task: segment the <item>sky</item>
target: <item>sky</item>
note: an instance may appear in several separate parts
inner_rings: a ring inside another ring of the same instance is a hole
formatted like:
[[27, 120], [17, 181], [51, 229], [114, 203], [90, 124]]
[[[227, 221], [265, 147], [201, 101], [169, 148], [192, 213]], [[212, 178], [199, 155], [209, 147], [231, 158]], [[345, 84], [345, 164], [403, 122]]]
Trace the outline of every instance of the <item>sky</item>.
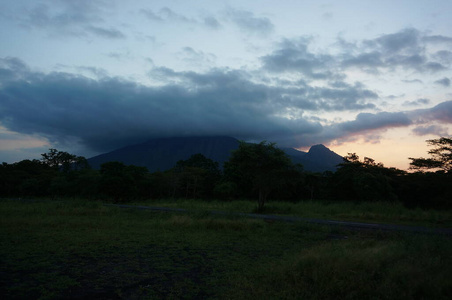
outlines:
[[89, 157], [157, 137], [202, 136], [230, 136], [250, 142], [270, 141], [282, 147], [292, 147], [305, 151], [314, 144], [323, 144], [340, 155], [355, 153], [362, 158], [369, 157], [389, 167], [408, 169], [410, 157], [428, 157], [426, 140], [452, 136], [452, 0], [375, 0], [321, 1], [281, 0], [277, 1], [137, 0], [17, 0], [0, 2], [0, 162], [11, 163], [25, 159], [37, 159], [50, 148]]

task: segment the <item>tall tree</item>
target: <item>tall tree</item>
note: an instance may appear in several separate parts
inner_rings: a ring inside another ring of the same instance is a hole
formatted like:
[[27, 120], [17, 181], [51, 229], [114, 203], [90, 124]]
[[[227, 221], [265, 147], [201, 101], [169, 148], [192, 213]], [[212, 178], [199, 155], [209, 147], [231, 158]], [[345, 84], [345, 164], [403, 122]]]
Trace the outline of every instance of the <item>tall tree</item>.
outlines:
[[150, 176], [146, 167], [143, 167], [131, 165], [127, 166], [120, 162], [108, 162], [101, 165], [100, 172], [100, 192], [107, 196], [111, 197], [114, 201], [118, 202], [122, 201], [123, 202], [139, 198], [146, 198], [150, 196]]
[[49, 186], [52, 180], [58, 173], [56, 170], [51, 168], [38, 160], [24, 160], [11, 164], [3, 163], [0, 169], [0, 196], [43, 196], [47, 195]]
[[291, 161], [284, 151], [276, 147], [274, 143], [268, 143], [264, 141], [258, 144], [248, 143], [241, 141], [238, 148], [232, 152], [229, 160], [225, 164], [225, 172], [229, 172], [228, 176], [234, 178], [239, 181], [238, 184], [242, 184], [246, 181], [250, 183], [252, 189], [258, 193], [258, 211], [262, 210], [269, 194], [275, 189], [283, 185], [288, 178], [288, 174], [294, 169]]
[[41, 154], [42, 157], [41, 160], [44, 164], [52, 168], [56, 169], [60, 169], [64, 172], [68, 172], [72, 169], [84, 169], [89, 167], [87, 160], [83, 157], [74, 155], [67, 152], [61, 151], [51, 148], [48, 153]]
[[111, 197], [115, 202], [124, 201], [132, 198], [135, 193], [135, 189], [133, 179], [131, 175], [126, 170], [127, 166], [120, 162], [108, 162], [101, 165], [100, 172], [101, 176], [100, 183], [100, 192], [107, 196]]
[[429, 158], [409, 158], [411, 161], [410, 165], [410, 169], [419, 170], [441, 169], [449, 173], [452, 169], [452, 138], [440, 137], [442, 138], [436, 139], [427, 140], [427, 143], [435, 148], [427, 152], [432, 156]]
[[218, 163], [210, 159], [199, 153], [192, 155], [188, 160], [179, 160], [172, 170], [178, 178], [178, 182], [184, 190], [182, 194], [187, 198], [190, 196], [193, 198], [209, 196], [212, 196], [215, 185], [220, 178], [221, 174]]
[[331, 197], [336, 199], [358, 201], [365, 201], [396, 200], [395, 187], [395, 183], [394, 179], [405, 172], [392, 168], [386, 168], [380, 163], [376, 163], [374, 159], [368, 157], [364, 157], [363, 161], [360, 161], [359, 156], [354, 153], [349, 153], [344, 158], [344, 162], [340, 164], [338, 169], [333, 176], [333, 179], [330, 183], [330, 189]]
[[428, 158], [411, 158], [410, 169], [420, 171], [430, 170], [440, 172], [418, 172], [407, 175], [404, 192], [402, 195], [405, 204], [412, 206], [418, 206], [426, 208], [431, 208], [450, 209], [452, 206], [452, 189], [451, 185], [452, 167], [452, 138], [440, 137], [442, 138], [427, 140], [426, 142], [433, 148], [427, 153], [431, 156]]

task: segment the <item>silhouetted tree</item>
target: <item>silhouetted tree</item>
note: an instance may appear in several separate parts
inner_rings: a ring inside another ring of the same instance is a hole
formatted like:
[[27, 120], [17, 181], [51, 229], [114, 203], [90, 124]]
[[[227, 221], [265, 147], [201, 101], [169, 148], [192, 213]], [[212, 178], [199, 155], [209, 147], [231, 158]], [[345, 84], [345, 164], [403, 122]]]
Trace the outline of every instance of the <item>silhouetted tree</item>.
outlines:
[[452, 176], [451, 172], [447, 173], [441, 172], [416, 172], [414, 173], [409, 173], [399, 178], [400, 184], [398, 192], [399, 198], [405, 206], [411, 208], [418, 207], [426, 209], [432, 208], [437, 209], [452, 209]]
[[220, 179], [221, 173], [217, 162], [207, 158], [199, 153], [192, 155], [189, 159], [178, 161], [172, 171], [177, 178], [177, 182], [181, 190], [182, 188], [181, 194], [185, 197], [192, 197], [192, 198], [212, 196], [214, 188], [219, 179]]
[[127, 166], [120, 162], [108, 162], [101, 165], [100, 172], [101, 176], [100, 181], [100, 191], [105, 195], [113, 198], [114, 201], [124, 201], [131, 200], [135, 198], [142, 198], [150, 195], [150, 191], [148, 190], [149, 184], [148, 170], [144, 167], [133, 166]]
[[[432, 157], [428, 158], [411, 158], [410, 169], [418, 172], [409, 174], [404, 178], [403, 185], [400, 195], [404, 204], [409, 207], [435, 208], [439, 209], [452, 208], [452, 138], [442, 137], [438, 139], [427, 140], [428, 145], [434, 148], [427, 152]], [[422, 172], [428, 170], [437, 172]]]
[[58, 170], [62, 170], [64, 172], [68, 172], [71, 170], [77, 170], [82, 169], [89, 168], [89, 165], [87, 161], [84, 157], [71, 154], [70, 153], [51, 148], [48, 153], [41, 154], [42, 158], [41, 161], [46, 165], [50, 167]]
[[405, 172], [395, 169], [389, 169], [384, 167], [382, 163], [377, 163], [371, 158], [367, 157], [361, 162], [357, 153], [350, 153], [344, 158], [344, 162], [340, 164], [331, 181], [332, 186], [330, 189], [330, 194], [331, 198], [336, 199], [358, 201], [371, 201], [378, 200], [393, 201], [397, 199], [395, 192], [396, 183], [393, 178]]
[[427, 143], [435, 148], [427, 152], [431, 155], [431, 158], [409, 158], [411, 161], [410, 165], [410, 169], [418, 170], [422, 170], [441, 169], [446, 172], [450, 172], [452, 169], [452, 139], [449, 138], [442, 137], [438, 139], [427, 140]]
[[286, 183], [289, 177], [289, 173], [293, 170], [293, 165], [290, 159], [283, 150], [276, 147], [274, 143], [268, 143], [264, 141], [258, 144], [245, 143], [241, 141], [237, 150], [232, 151], [230, 159], [225, 164], [225, 172], [231, 181], [235, 181], [239, 185], [243, 186], [249, 184], [252, 189], [258, 193], [258, 211], [262, 210], [268, 196], [272, 191]]
[[318, 191], [320, 184], [322, 177], [321, 179], [321, 174], [314, 173], [310, 173], [305, 176], [305, 185], [309, 192], [309, 196], [310, 200], [313, 200], [315, 195], [315, 192]]
[[23, 160], [19, 162], [11, 164], [3, 163], [0, 169], [0, 178], [1, 182], [0, 187], [0, 194], [4, 196], [44, 196], [48, 194], [51, 181], [57, 175], [57, 171], [44, 164], [40, 161], [35, 159], [36, 160]]

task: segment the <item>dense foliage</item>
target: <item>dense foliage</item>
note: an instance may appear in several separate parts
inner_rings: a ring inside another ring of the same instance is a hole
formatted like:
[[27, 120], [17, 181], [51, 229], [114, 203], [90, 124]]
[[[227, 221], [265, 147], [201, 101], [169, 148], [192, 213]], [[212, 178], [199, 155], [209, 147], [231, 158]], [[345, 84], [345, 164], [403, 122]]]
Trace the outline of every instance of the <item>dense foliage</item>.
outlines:
[[301, 165], [294, 165], [284, 152], [271, 143], [263, 142], [256, 144], [241, 143], [221, 169], [217, 163], [198, 153], [185, 160], [181, 160], [170, 170], [150, 173], [145, 167], [127, 166], [119, 162], [110, 162], [103, 164], [99, 170], [91, 169], [85, 158], [54, 149], [42, 155], [42, 160], [25, 160], [11, 164], [3, 163], [0, 167], [0, 197], [63, 197], [79, 197], [101, 199], [117, 202], [133, 201], [138, 199], [179, 198], [220, 199], [226, 201], [232, 199], [258, 199], [258, 210], [262, 210], [267, 199], [293, 201], [319, 199], [334, 201], [398, 201], [409, 207], [438, 208], [452, 208], [452, 180], [451, 161], [452, 139], [442, 138], [427, 141], [433, 148], [429, 153], [431, 158], [412, 158], [411, 168], [417, 171], [412, 173], [393, 168], [387, 168], [367, 156], [362, 160], [354, 153], [350, 153], [338, 167], [337, 172], [313, 173], [304, 171]]
[[442, 137], [438, 139], [427, 140], [427, 143], [435, 148], [427, 152], [432, 156], [429, 158], [408, 158], [412, 161], [410, 164], [410, 168], [415, 170], [436, 169], [441, 169], [446, 172], [452, 171], [452, 139], [449, 138]]
[[238, 149], [232, 152], [229, 161], [225, 163], [225, 179], [241, 187], [242, 192], [247, 191], [258, 194], [258, 210], [262, 210], [264, 204], [271, 192], [282, 186], [286, 186], [292, 180], [300, 175], [294, 170], [290, 158], [280, 149], [274, 146], [275, 144], [263, 142], [256, 144], [241, 142]]

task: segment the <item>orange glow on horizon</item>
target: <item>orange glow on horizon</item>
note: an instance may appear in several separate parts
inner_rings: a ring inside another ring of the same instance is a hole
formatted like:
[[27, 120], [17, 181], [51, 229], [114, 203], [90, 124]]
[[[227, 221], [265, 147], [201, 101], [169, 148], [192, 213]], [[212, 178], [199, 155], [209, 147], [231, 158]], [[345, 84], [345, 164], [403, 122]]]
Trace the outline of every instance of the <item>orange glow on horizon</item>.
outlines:
[[424, 136], [417, 136], [411, 133], [410, 128], [395, 128], [381, 134], [381, 139], [377, 142], [371, 143], [373, 142], [365, 141], [363, 138], [348, 142], [340, 143], [332, 143], [325, 145], [333, 151], [342, 156], [345, 156], [349, 153], [355, 153], [359, 156], [361, 160], [365, 157], [369, 157], [373, 159], [377, 162], [383, 163], [385, 167], [394, 167], [403, 170], [408, 170], [410, 162], [409, 157], [417, 158], [422, 157], [429, 157], [428, 151], [431, 149], [426, 142], [426, 140], [440, 138], [437, 136], [432, 135]]

